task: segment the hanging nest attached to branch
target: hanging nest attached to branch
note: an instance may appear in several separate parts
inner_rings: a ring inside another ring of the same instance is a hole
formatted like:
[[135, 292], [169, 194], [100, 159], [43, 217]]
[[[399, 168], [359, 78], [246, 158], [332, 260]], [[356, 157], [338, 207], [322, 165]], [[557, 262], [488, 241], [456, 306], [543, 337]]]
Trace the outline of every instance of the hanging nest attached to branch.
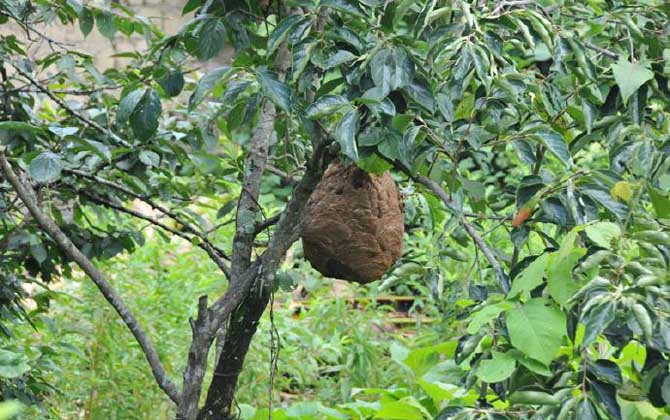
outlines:
[[304, 224], [302, 235], [304, 254], [314, 268], [325, 276], [362, 283], [366, 283], [379, 279], [402, 254], [404, 226], [403, 207], [398, 189], [390, 174], [386, 172], [380, 176], [369, 174], [354, 165], [345, 167], [340, 163], [333, 163], [327, 170], [306, 205]]

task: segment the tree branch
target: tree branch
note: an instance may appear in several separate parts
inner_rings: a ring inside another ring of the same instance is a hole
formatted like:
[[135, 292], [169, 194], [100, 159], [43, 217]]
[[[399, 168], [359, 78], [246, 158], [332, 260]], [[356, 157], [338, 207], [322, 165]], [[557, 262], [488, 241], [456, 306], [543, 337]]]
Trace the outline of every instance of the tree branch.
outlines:
[[281, 216], [281, 212], [277, 214], [260, 222], [257, 222], [254, 229], [254, 236], [258, 235], [260, 233], [264, 230], [272, 226], [277, 224]]
[[129, 329], [139, 344], [150, 366], [155, 379], [160, 387], [172, 401], [179, 402], [179, 393], [176, 386], [168, 377], [158, 355], [146, 334], [114, 288], [107, 282], [102, 274], [95, 266], [72, 242], [62, 231], [55, 222], [42, 212], [37, 203], [36, 195], [29, 182], [21, 181], [9, 163], [4, 153], [4, 146], [0, 150], [0, 168], [33, 217], [44, 231], [50, 235], [65, 254], [79, 266], [91, 279], [105, 298], [116, 311]]
[[82, 171], [74, 169], [65, 169], [64, 172], [73, 174], [96, 182], [100, 184], [108, 186], [117, 190], [133, 198], [140, 200], [174, 220], [183, 226], [185, 231], [190, 233], [197, 237], [214, 250], [222, 258], [229, 261], [230, 259], [224, 251], [216, 246], [208, 239], [206, 235], [199, 231], [175, 212], [149, 198], [141, 195], [122, 185], [98, 176], [92, 175]]
[[[487, 260], [494, 270], [499, 283], [505, 294], [509, 292], [510, 288], [509, 279], [493, 253], [484, 240], [474, 227], [462, 216], [459, 216], [461, 224], [471, 238], [482, 252]], [[403, 168], [401, 169], [416, 181], [423, 185], [440, 198], [449, 209], [456, 214], [459, 214], [458, 210], [443, 188], [436, 182], [425, 176], [421, 175], [414, 177]]]
[[616, 53], [604, 48], [595, 45], [590, 42], [586, 41], [582, 41], [583, 45], [587, 48], [601, 53], [604, 55], [614, 59], [618, 59], [619, 55]]
[[[173, 228], [154, 218], [138, 211], [124, 207], [123, 205], [116, 204], [82, 190], [78, 190], [78, 193], [84, 196], [93, 202], [122, 212], [130, 215], [139, 219], [144, 220], [164, 230], [182, 238], [191, 243], [193, 242], [193, 238], [184, 232]], [[229, 280], [231, 276], [230, 270], [223, 258], [219, 254], [220, 251], [212, 246], [209, 242], [202, 242], [198, 241], [197, 246], [204, 250], [223, 272]]]
[[249, 267], [253, 246], [253, 241], [255, 234], [256, 217], [259, 211], [258, 200], [262, 178], [264, 173], [268, 157], [269, 141], [274, 129], [274, 123], [276, 116], [276, 110], [274, 104], [267, 99], [262, 110], [258, 125], [255, 129], [251, 141], [250, 150], [244, 164], [244, 176], [241, 193], [238, 202], [236, 220], [236, 231], [233, 242], [232, 265], [232, 272], [236, 279]]
[[66, 110], [70, 114], [87, 126], [105, 135], [108, 135], [113, 141], [119, 145], [130, 148], [131, 144], [114, 133], [109, 129], [105, 128], [99, 124], [85, 117], [81, 114], [67, 105], [64, 101], [48, 89], [43, 86], [30, 75], [18, 66], [13, 64], [12, 65], [20, 75], [27, 79], [35, 88], [45, 94], [62, 108]]

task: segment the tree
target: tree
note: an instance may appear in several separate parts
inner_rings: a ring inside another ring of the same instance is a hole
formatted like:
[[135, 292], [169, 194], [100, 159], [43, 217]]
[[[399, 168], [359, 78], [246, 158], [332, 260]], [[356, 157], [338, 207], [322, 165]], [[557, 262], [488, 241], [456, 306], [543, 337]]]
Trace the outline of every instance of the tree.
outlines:
[[[469, 388], [479, 390], [479, 402], [444, 408], [443, 415], [482, 415], [498, 398], [539, 416], [621, 417], [621, 366], [614, 362], [626, 346], [640, 344], [648, 355], [640, 372], [650, 379], [633, 381], [633, 393], [657, 406], [668, 404], [670, 333], [668, 294], [670, 183], [668, 103], [669, 7], [660, 1], [632, 2], [512, 1], [357, 1], [222, 2], [190, 0], [183, 9], [196, 16], [175, 35], [166, 35], [117, 4], [111, 10], [85, 6], [74, 0], [45, 0], [38, 3], [0, 1], [2, 20], [20, 25], [28, 38], [48, 43], [54, 51], [43, 59], [31, 60], [16, 35], [2, 35], [3, 101], [1, 165], [4, 238], [19, 232], [31, 247], [2, 249], [10, 260], [5, 273], [39, 273], [46, 280], [75, 262], [97, 286], [139, 342], [160, 388], [178, 405], [178, 419], [230, 419], [236, 382], [258, 321], [269, 301], [283, 257], [300, 235], [303, 207], [328, 164], [337, 158], [371, 172], [395, 171], [423, 192], [435, 216], [431, 226], [451, 239], [433, 245], [447, 251], [458, 242], [471, 247], [486, 261], [482, 284], [470, 288], [471, 305], [464, 309], [467, 329], [453, 355], [457, 362], [470, 361]], [[200, 297], [181, 387], [169, 378], [149, 338], [93, 261], [133, 249], [142, 237], [117, 219], [136, 217], [201, 248], [219, 268], [229, 285], [222, 297]], [[129, 67], [97, 72], [90, 57], [70, 51], [35, 28], [36, 22], [77, 23], [85, 35], [96, 25], [104, 36], [142, 34], [149, 44], [145, 54], [129, 53]], [[201, 197], [236, 196], [218, 211], [223, 219], [235, 208], [233, 241], [224, 238], [190, 206]], [[232, 65], [215, 68], [193, 84], [185, 80], [191, 57], [207, 60], [219, 53], [226, 41], [237, 51]], [[293, 188], [282, 212], [266, 215], [259, 200], [260, 188], [272, 175]], [[209, 352], [218, 337], [217, 357], [203, 408], [199, 407]], [[486, 236], [501, 229], [507, 230], [505, 246], [493, 246]], [[143, 213], [128, 206], [130, 199], [147, 203], [159, 216]], [[190, 91], [188, 105], [180, 106], [179, 93]], [[175, 102], [173, 110], [163, 111], [165, 101]]]

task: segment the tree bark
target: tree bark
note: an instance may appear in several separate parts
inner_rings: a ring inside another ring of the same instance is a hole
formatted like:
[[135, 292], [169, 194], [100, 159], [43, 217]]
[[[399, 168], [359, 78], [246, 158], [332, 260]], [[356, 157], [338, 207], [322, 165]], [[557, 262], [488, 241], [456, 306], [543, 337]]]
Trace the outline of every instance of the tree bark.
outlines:
[[232, 315], [229, 324], [226, 328], [219, 358], [209, 388], [206, 401], [199, 415], [198, 420], [227, 420], [235, 418], [233, 411], [234, 396], [239, 375], [242, 370], [245, 358], [261, 317], [269, 301], [271, 288], [269, 285], [261, 290], [253, 289]]

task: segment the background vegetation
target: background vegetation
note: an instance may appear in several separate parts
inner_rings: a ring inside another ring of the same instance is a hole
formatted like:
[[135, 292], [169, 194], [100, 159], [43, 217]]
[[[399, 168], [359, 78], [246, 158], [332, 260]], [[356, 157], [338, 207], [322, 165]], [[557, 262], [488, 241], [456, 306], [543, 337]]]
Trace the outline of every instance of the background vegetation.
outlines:
[[[90, 281], [34, 219], [9, 175], [15, 170], [42, 209], [107, 276], [150, 337], [168, 376], [179, 379], [186, 368], [198, 295], [221, 296], [244, 276], [222, 275], [221, 257], [235, 253], [246, 224], [236, 204], [251, 197], [255, 211], [246, 226], [263, 226], [249, 241], [249, 263], [259, 264], [281, 230], [271, 220], [294, 202], [318, 170], [309, 156], [343, 159], [373, 173], [391, 169], [403, 192], [406, 211], [405, 254], [383, 279], [363, 288], [319, 277], [303, 259], [299, 243], [291, 247], [272, 282], [256, 282], [244, 299], [269, 298], [239, 381], [234, 414], [250, 419], [325, 419], [476, 419], [480, 418], [663, 419], [670, 418], [670, 85], [670, 6], [662, 1], [355, 1], [221, 2], [190, 0], [183, 13], [196, 13], [177, 33], [165, 33], [119, 4], [83, 4], [75, 0], [0, 1], [0, 23], [22, 31], [0, 35], [0, 57], [3, 92], [0, 135], [3, 176], [0, 183], [0, 312], [1, 316], [0, 383], [3, 401], [22, 401], [27, 418], [174, 418], [176, 407], [158, 386], [137, 342]], [[36, 30], [40, 24], [68, 25], [83, 32], [143, 37], [146, 51], [121, 53], [129, 65], [99, 72], [89, 57]], [[260, 137], [267, 143], [269, 166], [256, 194], [245, 191]], [[215, 58], [228, 43], [237, 51], [230, 64], [201, 73], [194, 62]], [[42, 58], [30, 55], [31, 43], [46, 43], [52, 51]], [[211, 351], [207, 384], [217, 359]], [[18, 408], [1, 405], [0, 417]], [[261, 129], [273, 114], [267, 134]]]

